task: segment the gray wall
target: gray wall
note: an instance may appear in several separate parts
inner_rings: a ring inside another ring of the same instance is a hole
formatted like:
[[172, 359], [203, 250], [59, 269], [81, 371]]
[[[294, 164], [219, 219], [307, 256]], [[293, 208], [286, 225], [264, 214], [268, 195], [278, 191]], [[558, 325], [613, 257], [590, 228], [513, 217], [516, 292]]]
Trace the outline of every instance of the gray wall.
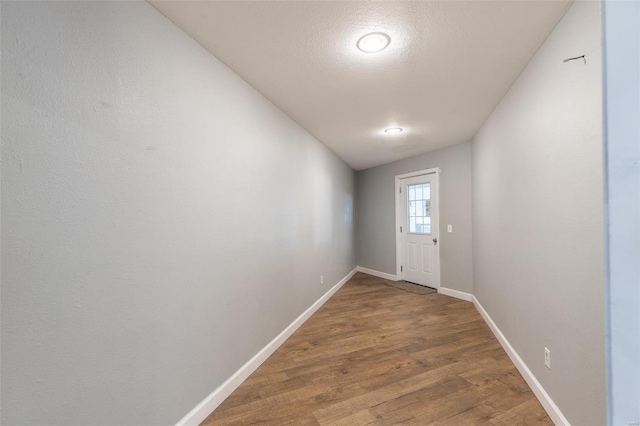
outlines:
[[608, 387], [608, 423], [612, 425], [627, 425], [640, 422], [640, 88], [640, 2], [605, 1], [603, 5], [603, 24], [605, 84], [604, 88], [606, 167], [605, 177], [606, 187], [606, 201], [608, 280]]
[[[396, 275], [395, 208], [395, 176], [424, 169], [439, 167], [441, 171], [440, 182], [440, 226], [441, 286], [469, 293], [473, 293], [472, 268], [472, 244], [471, 145], [467, 142], [425, 154], [361, 171], [357, 173], [358, 189], [357, 193], [358, 217], [358, 265], [375, 270]], [[446, 233], [446, 224], [452, 224], [454, 233]]]
[[[605, 404], [603, 226], [600, 17], [599, 2], [575, 2], [494, 111], [473, 141], [473, 248], [474, 294], [536, 377], [570, 422], [576, 425], [605, 425]], [[545, 367], [543, 356], [544, 346], [551, 350], [551, 371]], [[586, 54], [586, 64], [581, 60], [563, 63], [563, 59]]]
[[356, 265], [353, 221], [355, 173], [320, 143], [145, 2], [2, 2], [2, 423], [6, 424], [174, 424], [242, 365]]

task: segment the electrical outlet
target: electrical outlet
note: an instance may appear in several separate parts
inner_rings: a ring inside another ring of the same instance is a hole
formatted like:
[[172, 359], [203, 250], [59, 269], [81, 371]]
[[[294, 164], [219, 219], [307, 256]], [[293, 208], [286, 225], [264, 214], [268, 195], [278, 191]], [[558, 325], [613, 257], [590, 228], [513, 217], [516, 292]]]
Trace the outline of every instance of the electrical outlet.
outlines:
[[545, 347], [544, 350], [544, 360], [545, 364], [548, 369], [551, 369], [551, 356], [550, 351], [549, 349]]
[[447, 226], [447, 231], [448, 233], [452, 233], [453, 232], [452, 229], [452, 225], [450, 224], [448, 225]]
[[323, 284], [324, 282], [324, 278], [322, 275], [320, 278], [320, 284]]

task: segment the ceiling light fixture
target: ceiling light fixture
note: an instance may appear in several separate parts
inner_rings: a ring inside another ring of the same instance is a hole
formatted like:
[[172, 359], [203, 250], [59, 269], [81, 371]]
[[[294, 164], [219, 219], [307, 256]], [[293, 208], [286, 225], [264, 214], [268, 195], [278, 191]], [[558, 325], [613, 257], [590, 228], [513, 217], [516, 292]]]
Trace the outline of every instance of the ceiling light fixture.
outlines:
[[390, 43], [391, 39], [387, 34], [380, 32], [373, 32], [367, 34], [363, 36], [357, 41], [357, 45], [358, 49], [364, 52], [369, 53], [373, 53], [381, 51], [385, 49]]
[[384, 131], [385, 133], [390, 134], [398, 134], [402, 132], [404, 130], [401, 128], [397, 127], [395, 128], [389, 128]]

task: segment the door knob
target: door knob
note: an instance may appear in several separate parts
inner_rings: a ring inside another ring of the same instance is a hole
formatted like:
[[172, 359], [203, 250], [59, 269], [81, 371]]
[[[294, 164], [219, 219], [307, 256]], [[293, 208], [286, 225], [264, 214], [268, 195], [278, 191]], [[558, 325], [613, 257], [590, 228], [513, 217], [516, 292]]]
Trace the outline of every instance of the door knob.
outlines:
[[435, 243], [437, 246], [438, 239], [437, 238], [433, 238], [434, 245]]

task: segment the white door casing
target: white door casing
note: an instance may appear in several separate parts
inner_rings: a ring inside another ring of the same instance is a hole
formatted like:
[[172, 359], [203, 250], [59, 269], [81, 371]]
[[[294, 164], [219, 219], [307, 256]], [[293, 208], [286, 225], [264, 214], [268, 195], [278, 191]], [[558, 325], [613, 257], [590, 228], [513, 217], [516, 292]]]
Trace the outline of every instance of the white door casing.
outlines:
[[396, 176], [396, 225], [397, 275], [398, 279], [435, 288], [440, 288], [439, 233], [439, 184], [439, 169], [431, 169], [404, 175]]

